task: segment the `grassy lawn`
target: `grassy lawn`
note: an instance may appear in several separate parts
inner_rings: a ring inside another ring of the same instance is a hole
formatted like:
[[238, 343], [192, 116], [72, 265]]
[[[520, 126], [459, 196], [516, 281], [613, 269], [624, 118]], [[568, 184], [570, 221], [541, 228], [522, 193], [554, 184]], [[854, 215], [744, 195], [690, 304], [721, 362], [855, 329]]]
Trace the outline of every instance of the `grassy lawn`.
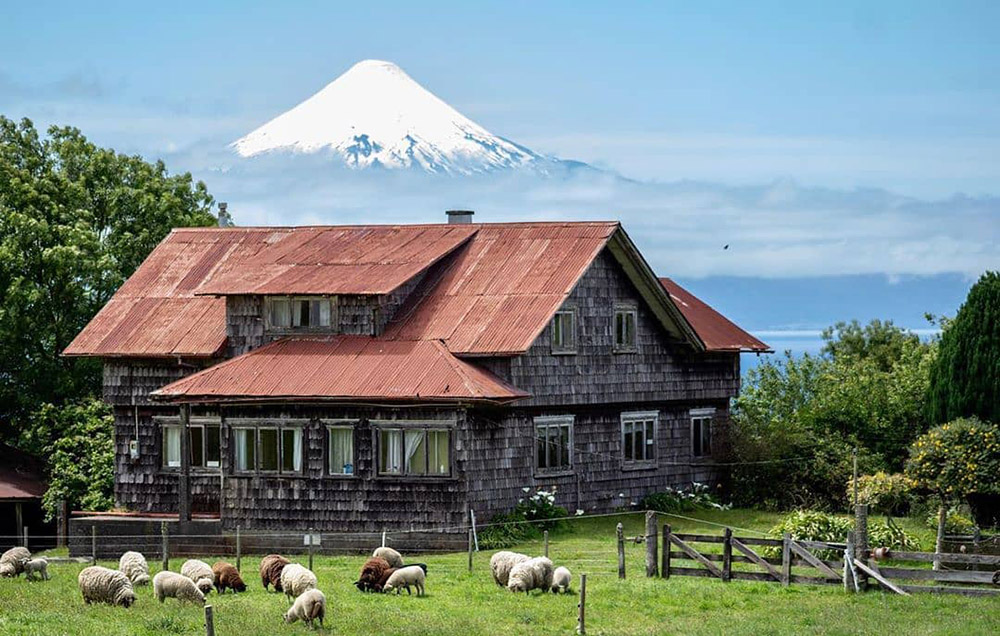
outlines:
[[[715, 580], [687, 577], [647, 580], [643, 575], [644, 545], [627, 544], [628, 580], [620, 582], [616, 574], [614, 527], [619, 518], [582, 519], [552, 534], [549, 553], [555, 563], [570, 567], [577, 585], [579, 572], [588, 572], [587, 625], [589, 634], [781, 634], [824, 633], [845, 634], [897, 632], [907, 634], [1000, 634], [1000, 599], [923, 595], [906, 598], [875, 592], [855, 596], [845, 594], [840, 588], [746, 582], [725, 583]], [[574, 634], [577, 596], [533, 593], [529, 596], [511, 594], [492, 583], [488, 568], [489, 552], [475, 556], [474, 572], [467, 572], [467, 554], [407, 554], [408, 559], [429, 564], [426, 598], [361, 594], [352, 585], [364, 557], [317, 557], [315, 570], [328, 601], [327, 632], [337, 634]], [[83, 605], [75, 580], [82, 565], [52, 565], [52, 581], [29, 583], [22, 578], [0, 580], [0, 635], [93, 636], [172, 634], [204, 634], [202, 608], [170, 601], [162, 605], [154, 600], [151, 587], [138, 588], [139, 601], [130, 609]], [[251, 589], [243, 595], [211, 596], [218, 636], [241, 636], [312, 633], [303, 625], [283, 625], [282, 615], [289, 605], [283, 595], [263, 592], [256, 575], [257, 557], [243, 559], [244, 577]], [[742, 528], [765, 530], [775, 523], [777, 514], [743, 511], [696, 512], [693, 516]], [[675, 531], [719, 533], [716, 526], [669, 517]], [[624, 516], [626, 535], [642, 534], [642, 515]], [[529, 554], [541, 552], [540, 541], [518, 547]], [[150, 564], [155, 573], [160, 563], [153, 557]], [[182, 560], [171, 561], [171, 569], [178, 570]], [[920, 530], [915, 524], [906, 524], [909, 530]]]

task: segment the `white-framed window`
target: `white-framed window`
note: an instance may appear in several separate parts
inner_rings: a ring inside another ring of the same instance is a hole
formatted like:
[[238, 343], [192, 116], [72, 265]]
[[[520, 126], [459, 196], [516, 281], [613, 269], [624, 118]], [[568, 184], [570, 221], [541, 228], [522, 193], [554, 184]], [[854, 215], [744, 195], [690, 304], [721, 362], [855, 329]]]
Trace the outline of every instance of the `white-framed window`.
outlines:
[[614, 351], [623, 353], [634, 352], [637, 350], [637, 308], [634, 306], [623, 306], [615, 306], [614, 317]]
[[[189, 444], [189, 465], [193, 468], [219, 469], [221, 465], [221, 429], [219, 420], [212, 418], [192, 418], [188, 426]], [[159, 420], [162, 431], [162, 467], [167, 468], [180, 468], [182, 464], [181, 459], [181, 437], [183, 430], [178, 418], [164, 418]]]
[[303, 472], [304, 452], [304, 430], [301, 425], [282, 422], [268, 422], [257, 424], [234, 424], [232, 428], [233, 434], [233, 464], [235, 472], [265, 472], [285, 474], [299, 474]]
[[328, 466], [327, 470], [329, 475], [353, 475], [355, 471], [354, 430], [354, 421], [338, 421], [327, 424], [327, 446]]
[[572, 469], [573, 461], [573, 430], [574, 416], [540, 416], [534, 418], [536, 457], [535, 467], [538, 472], [558, 472]]
[[642, 412], [622, 413], [621, 418], [622, 440], [622, 456], [624, 465], [655, 465], [656, 459], [656, 445], [659, 413], [655, 412]]
[[378, 452], [378, 475], [389, 475], [425, 477], [446, 477], [451, 475], [451, 429], [442, 427], [436, 423], [383, 422], [375, 424]]
[[265, 300], [265, 311], [267, 318], [267, 327], [271, 330], [327, 330], [335, 323], [336, 297], [310, 296], [299, 297], [285, 296], [268, 296]]
[[712, 442], [711, 437], [712, 420], [715, 412], [715, 408], [701, 408], [690, 410], [691, 424], [691, 453], [693, 457], [711, 457]]
[[575, 308], [565, 308], [556, 312], [552, 321], [552, 353], [575, 353], [577, 349], [577, 327], [576, 312]]

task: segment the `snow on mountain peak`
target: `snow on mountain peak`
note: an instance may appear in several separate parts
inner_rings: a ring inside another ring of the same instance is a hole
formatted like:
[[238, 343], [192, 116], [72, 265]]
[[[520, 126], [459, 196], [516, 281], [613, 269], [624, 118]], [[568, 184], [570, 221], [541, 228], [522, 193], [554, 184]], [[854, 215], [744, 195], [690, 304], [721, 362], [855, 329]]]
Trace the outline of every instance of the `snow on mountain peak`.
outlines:
[[420, 168], [427, 171], [465, 174], [532, 165], [547, 158], [493, 134], [469, 119], [421, 86], [394, 63], [377, 60], [363, 60], [314, 95], [233, 143], [232, 147], [242, 158], [277, 152], [313, 153], [328, 152], [352, 167]]

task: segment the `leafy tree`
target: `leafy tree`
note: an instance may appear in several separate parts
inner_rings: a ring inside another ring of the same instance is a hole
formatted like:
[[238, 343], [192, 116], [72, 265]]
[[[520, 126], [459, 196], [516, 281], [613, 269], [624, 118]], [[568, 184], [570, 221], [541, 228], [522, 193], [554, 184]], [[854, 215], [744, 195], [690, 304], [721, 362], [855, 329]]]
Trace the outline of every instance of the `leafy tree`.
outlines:
[[971, 289], [965, 302], [942, 336], [938, 360], [931, 370], [928, 411], [929, 419], [938, 423], [961, 417], [975, 416], [987, 421], [1000, 422], [1000, 272], [986, 272]]
[[876, 319], [863, 326], [855, 319], [849, 323], [841, 321], [823, 331], [822, 336], [825, 342], [822, 353], [835, 360], [842, 360], [848, 358], [859, 360], [869, 360], [880, 370], [887, 371], [891, 369], [895, 362], [901, 358], [906, 348], [919, 343], [918, 336], [893, 324], [892, 320], [882, 321]]
[[65, 500], [73, 509], [106, 510], [113, 506], [114, 462], [113, 418], [110, 406], [98, 399], [89, 398], [61, 407], [45, 404], [31, 418], [35, 427], [49, 431], [59, 431], [60, 436], [46, 448], [51, 474], [49, 489], [43, 497], [43, 506], [50, 520], [57, 513], [60, 501]]
[[31, 426], [31, 414], [47, 403], [58, 404], [100, 392], [100, 369], [98, 361], [60, 358], [61, 352], [172, 227], [214, 225], [210, 210], [212, 199], [202, 182], [194, 183], [189, 174], [169, 175], [162, 162], [150, 163], [137, 156], [127, 156], [93, 145], [75, 128], [51, 127], [46, 138], [41, 138], [30, 120], [15, 122], [0, 116], [0, 438], [15, 442], [26, 451], [40, 453], [63, 431]]

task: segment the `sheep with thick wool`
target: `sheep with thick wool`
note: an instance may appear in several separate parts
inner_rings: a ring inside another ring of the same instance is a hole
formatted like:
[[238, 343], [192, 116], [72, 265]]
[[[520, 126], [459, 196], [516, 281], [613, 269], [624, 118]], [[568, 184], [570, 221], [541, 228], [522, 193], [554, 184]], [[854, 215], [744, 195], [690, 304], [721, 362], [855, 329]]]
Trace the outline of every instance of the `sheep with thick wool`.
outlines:
[[133, 551], [127, 551], [119, 558], [119, 571], [123, 572], [130, 580], [134, 586], [146, 585], [150, 583], [149, 569], [148, 564], [145, 558], [141, 553]]
[[502, 587], [506, 587], [508, 582], [510, 573], [514, 566], [531, 558], [526, 555], [509, 551], [500, 551], [493, 554], [490, 561], [490, 567], [493, 578], [497, 585]]
[[564, 593], [570, 591], [572, 580], [572, 574], [568, 568], [561, 566], [554, 570], [551, 589], [553, 593], [563, 592]]
[[168, 598], [175, 598], [182, 602], [190, 602], [205, 605], [205, 596], [202, 592], [189, 577], [169, 571], [160, 571], [153, 579], [153, 588], [155, 597], [162, 603]]
[[423, 596], [424, 592], [425, 574], [424, 569], [416, 565], [395, 569], [386, 581], [381, 590], [385, 593], [389, 593], [395, 590], [398, 596], [401, 588], [405, 588], [408, 594], [411, 594], [410, 586], [414, 586], [417, 592], [417, 596]]
[[362, 592], [372, 591], [382, 578], [385, 572], [390, 569], [388, 562], [384, 559], [376, 557], [371, 557], [363, 565], [361, 569], [358, 581], [355, 582], [355, 586]]
[[38, 558], [24, 559], [22, 562], [22, 568], [25, 574], [26, 579], [30, 581], [34, 581], [36, 576], [45, 582], [50, 579], [47, 569], [48, 562], [46, 558]]
[[246, 586], [241, 577], [237, 569], [229, 563], [221, 561], [217, 561], [212, 567], [215, 579], [215, 586], [217, 593], [222, 594], [227, 589], [232, 589], [235, 593], [246, 592]]
[[313, 620], [318, 620], [321, 627], [323, 626], [323, 620], [325, 616], [326, 604], [325, 595], [320, 591], [316, 589], [311, 589], [304, 592], [296, 598], [291, 608], [285, 613], [284, 617], [285, 623], [294, 623], [299, 620], [302, 620], [311, 627]]
[[543, 592], [548, 591], [552, 586], [554, 570], [551, 560], [545, 557], [536, 557], [516, 564], [510, 572], [507, 589], [513, 592], [523, 592], [527, 593], [534, 589], [539, 589]]
[[25, 559], [31, 559], [31, 553], [27, 548], [21, 547], [14, 547], [4, 552], [0, 557], [0, 577], [11, 578], [18, 576], [23, 570], [23, 563]]
[[281, 572], [284, 567], [291, 562], [282, 556], [277, 554], [269, 554], [261, 560], [259, 571], [263, 587], [267, 590], [270, 584], [274, 589], [277, 593], [282, 591], [280, 580]]
[[84, 600], [85, 604], [100, 603], [129, 607], [135, 602], [136, 598], [131, 581], [124, 573], [99, 566], [90, 566], [82, 570], [78, 576], [78, 585]]
[[375, 549], [372, 555], [373, 558], [382, 558], [388, 563], [390, 568], [398, 569], [404, 566], [401, 554], [397, 551], [388, 547], [380, 547]]
[[297, 563], [293, 563], [284, 567], [281, 574], [281, 585], [284, 592], [290, 600], [296, 598], [306, 591], [317, 587], [317, 578], [315, 574], [307, 568]]
[[211, 567], [203, 561], [195, 559], [191, 559], [184, 562], [181, 568], [181, 574], [194, 582], [196, 586], [202, 593], [207, 595], [213, 588], [215, 583], [215, 576]]

